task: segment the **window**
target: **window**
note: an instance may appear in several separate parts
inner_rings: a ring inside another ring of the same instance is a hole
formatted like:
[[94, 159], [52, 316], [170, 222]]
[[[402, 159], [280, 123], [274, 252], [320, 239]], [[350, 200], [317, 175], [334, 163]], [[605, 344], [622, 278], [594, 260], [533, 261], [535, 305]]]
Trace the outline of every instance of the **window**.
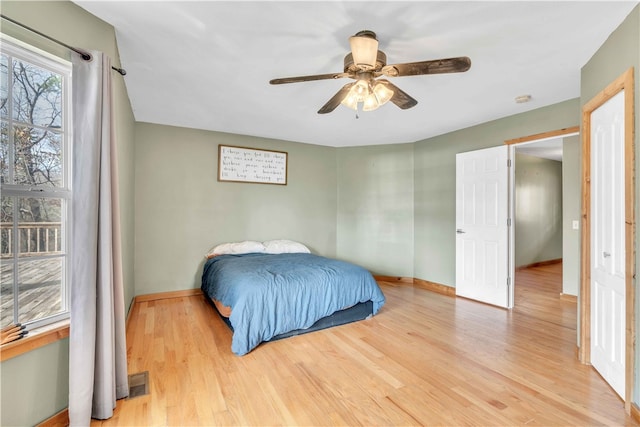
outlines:
[[0, 50], [0, 117], [1, 125], [0, 164], [0, 286], [0, 327], [19, 322], [33, 328], [68, 317], [69, 301], [69, 282], [68, 277], [71, 188], [70, 113], [71, 64], [22, 44], [3, 38]]

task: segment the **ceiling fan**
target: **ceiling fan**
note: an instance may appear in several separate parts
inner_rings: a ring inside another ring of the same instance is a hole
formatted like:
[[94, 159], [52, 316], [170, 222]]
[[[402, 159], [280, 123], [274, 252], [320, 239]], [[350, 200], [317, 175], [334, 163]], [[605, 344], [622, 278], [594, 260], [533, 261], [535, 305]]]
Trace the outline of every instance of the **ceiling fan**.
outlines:
[[274, 85], [319, 80], [336, 79], [348, 77], [357, 81], [344, 85], [317, 113], [322, 114], [332, 112], [338, 105], [342, 104], [357, 111], [360, 107], [364, 111], [371, 111], [390, 101], [402, 109], [408, 109], [413, 107], [418, 103], [415, 99], [386, 79], [377, 79], [381, 76], [394, 77], [463, 72], [470, 68], [471, 60], [467, 57], [460, 57], [390, 65], [386, 65], [386, 54], [378, 49], [378, 42], [375, 32], [368, 30], [362, 30], [349, 38], [351, 50], [344, 58], [344, 72], [340, 73], [325, 74], [279, 78], [270, 80], [270, 84]]

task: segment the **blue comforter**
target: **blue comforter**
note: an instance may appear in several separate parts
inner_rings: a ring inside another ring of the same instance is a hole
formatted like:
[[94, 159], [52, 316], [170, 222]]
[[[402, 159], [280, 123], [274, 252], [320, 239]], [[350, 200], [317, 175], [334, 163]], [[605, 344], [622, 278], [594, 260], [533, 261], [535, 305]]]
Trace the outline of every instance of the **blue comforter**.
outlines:
[[321, 318], [361, 302], [373, 301], [373, 314], [376, 314], [385, 301], [385, 297], [371, 274], [365, 269], [350, 263], [305, 253], [270, 254], [253, 253], [241, 255], [222, 255], [209, 259], [204, 266], [201, 289], [211, 298], [231, 307], [230, 322], [233, 328], [232, 351], [238, 355], [246, 354], [263, 341], [269, 340], [277, 335], [294, 330], [308, 328]]

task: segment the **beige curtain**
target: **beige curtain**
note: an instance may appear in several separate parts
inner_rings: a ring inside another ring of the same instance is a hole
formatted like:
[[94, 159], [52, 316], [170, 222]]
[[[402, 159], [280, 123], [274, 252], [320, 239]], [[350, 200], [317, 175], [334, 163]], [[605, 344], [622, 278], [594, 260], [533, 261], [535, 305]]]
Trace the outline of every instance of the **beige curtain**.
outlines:
[[89, 52], [93, 58], [89, 61], [74, 55], [73, 64], [73, 179], [72, 222], [71, 315], [70, 336], [69, 411], [70, 425], [75, 426], [88, 426], [91, 418], [106, 419], [112, 416], [116, 400], [128, 396], [124, 301], [122, 275], [116, 156], [112, 114], [111, 60], [101, 52]]

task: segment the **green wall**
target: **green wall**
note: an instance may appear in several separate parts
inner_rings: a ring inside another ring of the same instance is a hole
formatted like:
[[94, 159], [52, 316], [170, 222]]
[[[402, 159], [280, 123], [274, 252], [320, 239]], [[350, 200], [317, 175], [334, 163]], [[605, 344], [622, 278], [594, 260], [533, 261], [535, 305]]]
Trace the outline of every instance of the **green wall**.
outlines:
[[450, 286], [455, 286], [455, 157], [457, 153], [481, 149], [504, 144], [506, 140], [579, 125], [579, 101], [575, 99], [489, 122], [415, 143], [414, 152], [414, 186], [415, 192], [414, 207], [414, 277]]
[[[142, 294], [199, 288], [204, 256], [211, 247], [224, 242], [247, 240], [290, 239], [302, 242], [314, 253], [331, 257], [336, 256], [336, 152], [334, 148], [239, 135], [142, 123], [136, 125], [135, 210], [135, 272], [136, 294]], [[288, 152], [288, 182], [287, 186], [249, 183], [217, 182], [218, 144], [277, 150]]]
[[[68, 401], [68, 338], [5, 361], [0, 364], [1, 380], [1, 425], [33, 425], [65, 408]], [[119, 56], [113, 27], [102, 21], [70, 2], [23, 2], [2, 0], [2, 14], [73, 46], [103, 51], [111, 57], [114, 65], [119, 65]], [[133, 153], [134, 120], [123, 77], [113, 72], [116, 135], [118, 154], [120, 194], [120, 209], [122, 226], [123, 264], [125, 303], [128, 307], [134, 295], [134, 245], [133, 234], [134, 216]], [[6, 34], [68, 60], [73, 53], [41, 37], [2, 20], [0, 30]]]
[[27, 352], [20, 356], [2, 362], [1, 370], [2, 378], [1, 419], [1, 426], [27, 426], [34, 425], [50, 417], [68, 406], [68, 387], [69, 365], [68, 338], [51, 343], [34, 351]]
[[412, 258], [414, 229], [413, 222], [414, 191], [413, 174], [413, 144], [375, 146], [363, 148], [343, 148], [338, 151], [338, 257], [360, 264], [375, 274], [405, 277], [413, 277], [413, 262]]
[[402, 277], [413, 277], [455, 287], [455, 154], [504, 144], [505, 140], [579, 125], [579, 99], [574, 99], [550, 106], [485, 123], [411, 144], [387, 146], [369, 146], [338, 149], [338, 225], [337, 252], [340, 257], [363, 265], [377, 274]]
[[563, 207], [562, 231], [563, 277], [563, 294], [578, 296], [580, 276], [580, 229], [573, 229], [572, 221], [580, 221], [581, 215], [581, 156], [580, 152], [581, 142], [579, 135], [563, 138], [562, 185]]
[[[581, 70], [581, 95], [580, 102], [582, 107], [614, 80], [631, 67], [634, 67], [635, 103], [635, 171], [636, 176], [635, 193], [636, 207], [635, 216], [637, 224], [640, 213], [638, 206], [640, 201], [640, 185], [638, 185], [638, 176], [640, 169], [640, 34], [640, 6], [636, 6], [623, 22], [609, 37], [602, 47], [598, 50]], [[633, 401], [636, 403], [640, 402], [640, 376], [638, 368], [640, 364], [639, 352], [636, 350], [636, 375]], [[636, 330], [640, 332], [640, 314], [638, 310], [640, 306], [640, 292], [636, 291]], [[637, 277], [637, 270], [640, 263], [640, 251], [638, 247], [638, 231], [635, 240], [636, 255], [635, 264]], [[637, 279], [634, 279], [634, 288], [637, 288]]]
[[527, 266], [539, 262], [562, 258], [562, 206], [563, 202], [562, 193], [562, 162], [521, 154], [516, 152], [515, 167], [515, 267]]
[[[246, 239], [290, 238], [307, 244], [316, 253], [360, 263], [376, 274], [424, 279], [451, 286], [455, 286], [455, 153], [503, 144], [508, 139], [573, 126], [578, 123], [578, 99], [497, 120], [414, 144], [355, 147], [339, 149], [268, 139], [144, 123], [136, 125], [135, 207], [135, 272], [136, 294], [162, 292], [199, 287], [204, 253], [215, 244]], [[289, 182], [287, 186], [216, 182], [217, 148], [221, 144], [289, 151]]]

